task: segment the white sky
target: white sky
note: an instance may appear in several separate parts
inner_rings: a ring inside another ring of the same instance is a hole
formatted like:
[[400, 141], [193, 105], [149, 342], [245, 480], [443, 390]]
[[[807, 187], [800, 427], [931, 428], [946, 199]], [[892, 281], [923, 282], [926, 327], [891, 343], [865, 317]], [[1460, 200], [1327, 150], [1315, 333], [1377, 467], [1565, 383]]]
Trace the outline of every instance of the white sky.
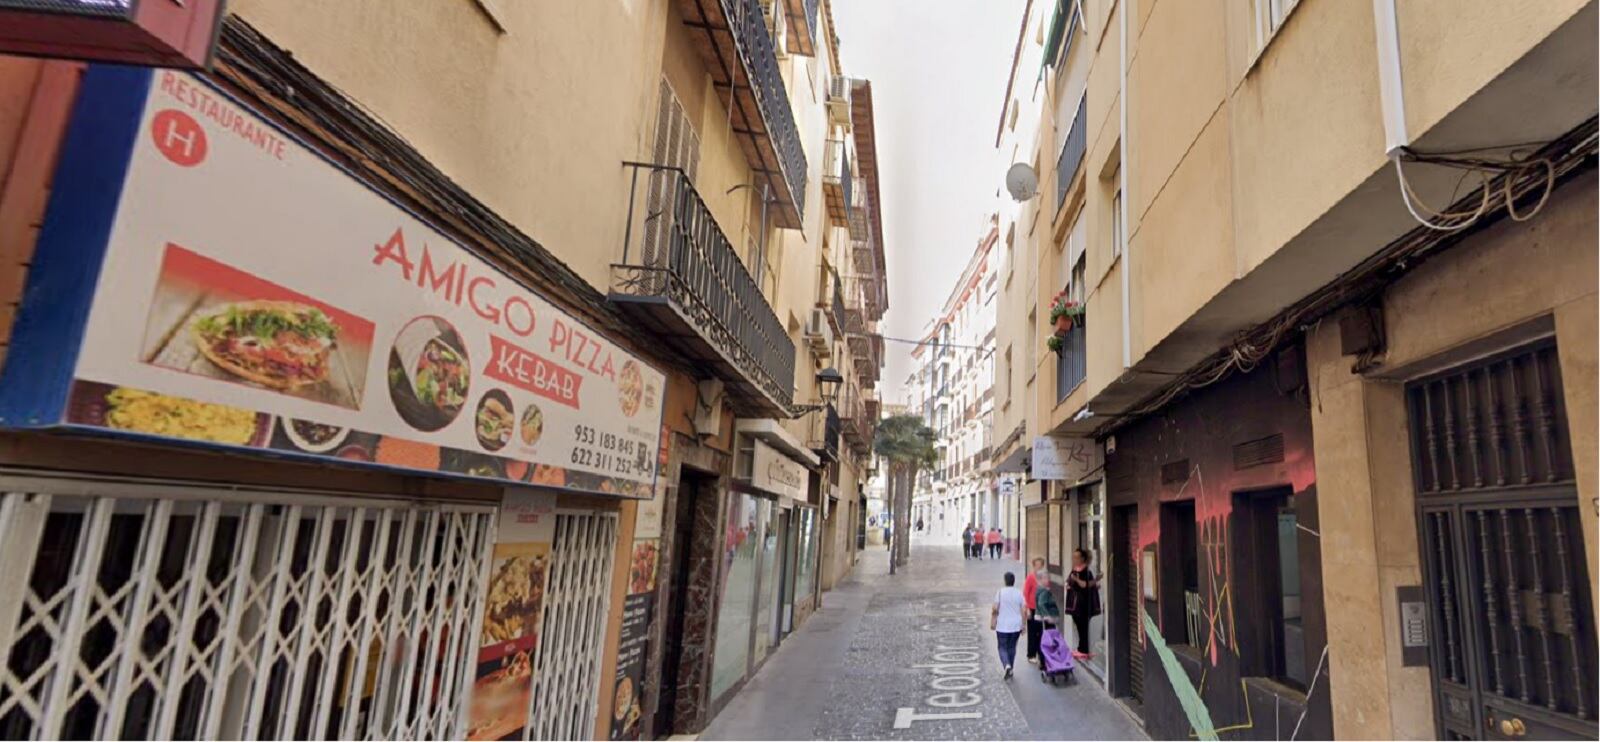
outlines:
[[[872, 80], [890, 304], [881, 332], [888, 337], [917, 338], [943, 302], [982, 235], [1004, 172], [993, 143], [1025, 0], [834, 0], [833, 9], [845, 73]], [[882, 399], [903, 402], [902, 387], [911, 368], [908, 343], [886, 342], [887, 364], [881, 383]]]

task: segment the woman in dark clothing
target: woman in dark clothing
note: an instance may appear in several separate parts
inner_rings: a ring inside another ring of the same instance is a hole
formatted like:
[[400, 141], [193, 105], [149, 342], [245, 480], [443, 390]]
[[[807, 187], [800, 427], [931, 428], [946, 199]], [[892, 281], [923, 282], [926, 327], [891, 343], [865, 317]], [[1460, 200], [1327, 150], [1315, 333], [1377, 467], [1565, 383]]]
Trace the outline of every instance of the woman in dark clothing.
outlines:
[[1084, 548], [1074, 549], [1073, 568], [1067, 577], [1066, 613], [1071, 614], [1077, 635], [1077, 645], [1076, 654], [1080, 656], [1089, 656], [1090, 642], [1090, 623], [1092, 618], [1101, 612], [1098, 581], [1090, 568], [1090, 555]]

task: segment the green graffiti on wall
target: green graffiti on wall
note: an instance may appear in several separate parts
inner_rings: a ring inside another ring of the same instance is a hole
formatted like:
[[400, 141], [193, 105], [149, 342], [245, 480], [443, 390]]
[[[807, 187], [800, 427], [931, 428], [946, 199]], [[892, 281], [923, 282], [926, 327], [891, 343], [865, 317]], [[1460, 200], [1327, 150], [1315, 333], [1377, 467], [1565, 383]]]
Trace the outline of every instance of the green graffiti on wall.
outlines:
[[1143, 619], [1147, 640], [1157, 653], [1170, 684], [1196, 735], [1201, 740], [1217, 740], [1218, 737], [1208, 710], [1190, 678], [1164, 640], [1149, 614], [1144, 612]]

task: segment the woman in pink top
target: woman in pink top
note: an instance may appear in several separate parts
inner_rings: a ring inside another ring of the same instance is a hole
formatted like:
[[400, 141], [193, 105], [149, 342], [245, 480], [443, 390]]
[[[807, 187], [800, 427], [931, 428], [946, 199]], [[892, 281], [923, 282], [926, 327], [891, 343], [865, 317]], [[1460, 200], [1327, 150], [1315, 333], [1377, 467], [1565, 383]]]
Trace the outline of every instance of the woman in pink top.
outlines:
[[989, 555], [991, 559], [999, 559], [1001, 555], [1002, 537], [1001, 530], [997, 527], [990, 529], [987, 535], [987, 542], [989, 549]]
[[1031, 662], [1037, 662], [1042, 634], [1042, 624], [1034, 615], [1037, 587], [1036, 573], [1044, 569], [1046, 564], [1044, 559], [1036, 556], [1031, 562], [1032, 567], [1025, 578], [1023, 590], [1026, 612], [1027, 652], [1027, 659]]

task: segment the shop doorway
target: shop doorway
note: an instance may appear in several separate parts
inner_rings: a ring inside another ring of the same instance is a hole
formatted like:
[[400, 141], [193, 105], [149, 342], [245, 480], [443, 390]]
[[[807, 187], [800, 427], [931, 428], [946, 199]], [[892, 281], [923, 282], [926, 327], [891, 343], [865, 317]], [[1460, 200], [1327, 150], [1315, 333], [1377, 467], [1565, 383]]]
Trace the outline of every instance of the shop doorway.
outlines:
[[675, 499], [670, 563], [667, 567], [666, 578], [669, 582], [664, 609], [664, 652], [652, 729], [659, 738], [676, 732], [676, 710], [679, 704], [679, 685], [686, 615], [691, 608], [688, 598], [695, 515], [701, 499], [712, 496], [713, 478], [695, 473], [686, 467], [682, 471]]
[[1437, 729], [1441, 738], [1472, 739], [1596, 739], [1596, 634], [1561, 378], [1554, 341], [1546, 341], [1410, 382], [1406, 385], [1418, 523]]
[[797, 513], [792, 510], [782, 510], [779, 515], [778, 530], [780, 537], [780, 557], [782, 565], [780, 580], [780, 622], [775, 635], [775, 646], [793, 630], [795, 592], [796, 556], [798, 543], [796, 526], [798, 521]]
[[1144, 652], [1141, 623], [1142, 619], [1139, 574], [1141, 564], [1137, 504], [1112, 508], [1109, 577], [1113, 597], [1108, 603], [1107, 617], [1112, 619], [1110, 637], [1112, 660], [1111, 691], [1114, 696], [1127, 698], [1136, 704], [1142, 701]]

